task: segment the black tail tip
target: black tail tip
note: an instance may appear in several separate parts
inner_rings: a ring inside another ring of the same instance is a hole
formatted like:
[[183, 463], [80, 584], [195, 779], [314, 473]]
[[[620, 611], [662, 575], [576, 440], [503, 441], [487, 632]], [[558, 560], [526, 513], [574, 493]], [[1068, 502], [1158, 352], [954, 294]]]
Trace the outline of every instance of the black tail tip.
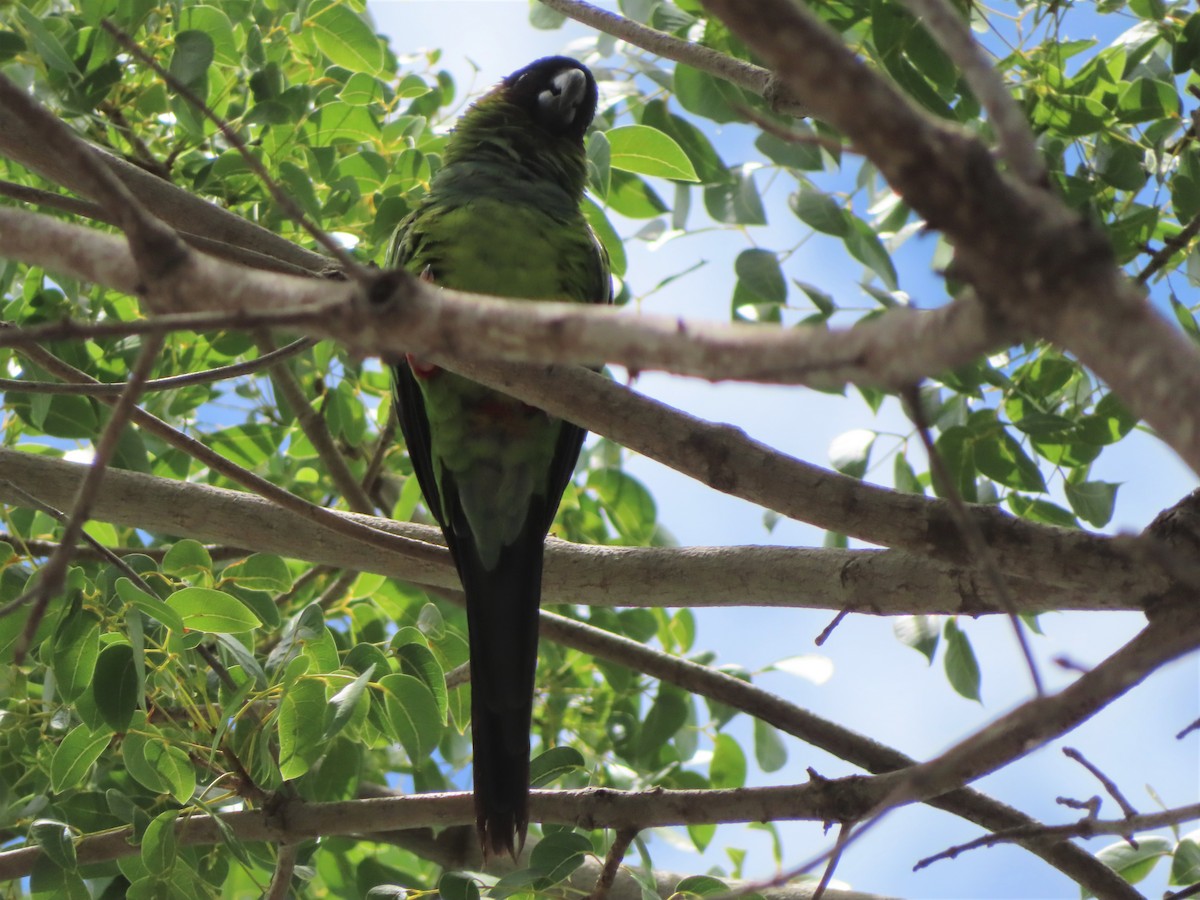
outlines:
[[516, 862], [523, 849], [526, 838], [528, 822], [527, 817], [519, 815], [516, 810], [509, 810], [485, 812], [477, 809], [476, 826], [485, 863], [489, 858], [501, 856], [506, 853]]

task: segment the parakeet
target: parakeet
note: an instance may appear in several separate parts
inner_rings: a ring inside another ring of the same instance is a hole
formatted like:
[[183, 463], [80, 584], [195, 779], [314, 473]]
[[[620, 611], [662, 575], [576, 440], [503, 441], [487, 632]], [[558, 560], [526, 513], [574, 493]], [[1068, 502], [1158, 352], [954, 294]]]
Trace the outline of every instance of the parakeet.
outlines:
[[[527, 831], [530, 737], [544, 541], [582, 448], [583, 430], [509, 397], [411, 357], [393, 368], [395, 395], [408, 452], [427, 505], [443, 531], [466, 595], [471, 671], [474, 794], [477, 827], [484, 854], [519, 853]], [[598, 97], [596, 81], [586, 66], [565, 56], [540, 59], [504, 78], [464, 113], [452, 131], [427, 195], [397, 229], [388, 262], [445, 288], [517, 298], [593, 303], [612, 302], [608, 257], [580, 210], [586, 181], [585, 133], [595, 115]]]

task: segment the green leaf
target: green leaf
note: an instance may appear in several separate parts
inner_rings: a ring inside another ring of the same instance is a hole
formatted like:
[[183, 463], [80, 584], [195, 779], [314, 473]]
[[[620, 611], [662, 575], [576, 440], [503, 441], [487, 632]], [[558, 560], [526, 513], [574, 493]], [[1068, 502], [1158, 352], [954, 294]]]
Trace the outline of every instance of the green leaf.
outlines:
[[1200, 832], [1193, 832], [1192, 834], [1184, 836], [1175, 847], [1172, 862], [1169, 884], [1176, 886], [1200, 883]]
[[854, 429], [837, 436], [831, 443], [829, 450], [830, 463], [837, 471], [848, 476], [861, 479], [865, 475], [873, 445], [878, 436], [876, 432], [863, 429]]
[[807, 171], [820, 171], [825, 167], [820, 146], [801, 139], [805, 137], [817, 137], [816, 132], [806, 124], [798, 121], [792, 123], [790, 127], [801, 140], [791, 141], [764, 131], [755, 141], [755, 147], [773, 162], [790, 168]]
[[442, 718], [437, 702], [429, 688], [423, 681], [405, 674], [391, 674], [380, 679], [379, 683], [385, 692], [384, 697], [388, 716], [399, 737], [401, 743], [413, 764], [421, 762], [434, 750], [443, 731]]
[[609, 258], [612, 274], [620, 278], [625, 274], [627, 266], [627, 260], [623, 243], [601, 208], [590, 199], [585, 198], [581, 207], [585, 217], [600, 240]]
[[540, 888], [561, 882], [582, 865], [592, 850], [592, 842], [584, 835], [570, 831], [555, 831], [545, 835], [534, 847], [530, 855], [529, 865], [542, 877], [538, 884]]
[[36, 430], [52, 437], [68, 439], [86, 439], [94, 437], [99, 432], [99, 418], [93, 403], [89, 398], [72, 395], [59, 395], [51, 396], [22, 394], [15, 390], [6, 396], [6, 404]]
[[228, 566], [222, 573], [222, 577], [236, 580], [239, 587], [248, 590], [272, 592], [285, 592], [291, 590], [293, 583], [292, 575], [283, 559], [272, 554], [256, 553], [246, 559]]
[[893, 621], [893, 632], [899, 641], [925, 655], [931, 665], [939, 642], [940, 618], [935, 616], [917, 615], [896, 617]]
[[215, 60], [227, 65], [236, 66], [242, 63], [233, 26], [227, 15], [219, 8], [209, 4], [183, 4], [180, 11], [179, 32], [198, 31], [207, 35], [212, 43]]
[[777, 255], [772, 251], [761, 249], [749, 249], [741, 252], [736, 259], [734, 269], [738, 279], [738, 285], [761, 302], [781, 305], [786, 303], [788, 290]]
[[1011, 494], [1005, 499], [1009, 506], [1016, 515], [1030, 521], [1078, 529], [1079, 525], [1075, 517], [1068, 511], [1057, 505], [1045, 500], [1028, 498], [1018, 494]]
[[843, 238], [847, 237], [851, 231], [851, 219], [843, 208], [834, 198], [805, 182], [801, 182], [800, 189], [789, 198], [789, 205], [798, 218], [816, 231]]
[[1046, 491], [1046, 484], [1036, 463], [1028, 456], [1020, 445], [1006, 431], [995, 431], [976, 440], [974, 447], [974, 457], [978, 471], [1000, 484], [1019, 490], [1042, 492]]
[[946, 642], [944, 665], [948, 680], [956, 692], [968, 699], [979, 701], [981, 676], [977, 661], [967, 636], [958, 627], [954, 618], [948, 618], [944, 628], [944, 635]]
[[778, 731], [772, 726], [755, 717], [754, 726], [755, 758], [761, 770], [768, 773], [778, 771], [786, 764], [788, 756], [786, 747]]
[[1096, 855], [1097, 859], [1115, 871], [1130, 884], [1134, 884], [1142, 880], [1150, 873], [1161, 858], [1170, 855], [1172, 844], [1168, 839], [1157, 835], [1140, 835], [1135, 835], [1138, 846], [1135, 850], [1127, 841], [1121, 841], [1101, 849]]
[[896, 490], [907, 493], [924, 494], [925, 489], [912, 466], [901, 452], [897, 452], [894, 457], [893, 468], [893, 485]]
[[713, 788], [722, 789], [740, 788], [745, 786], [747, 771], [747, 763], [743, 750], [733, 737], [726, 733], [722, 732], [716, 736], [709, 774]]
[[34, 900], [91, 900], [92, 895], [82, 877], [76, 872], [66, 870], [58, 866], [47, 856], [40, 855], [35, 861], [29, 879], [29, 889]]
[[438, 881], [437, 889], [441, 900], [480, 900], [480, 894], [478, 885], [475, 880], [461, 873], [455, 872], [445, 872]]
[[1200, 13], [1193, 13], [1184, 24], [1183, 28], [1177, 33], [1177, 37], [1172, 50], [1172, 72], [1177, 75], [1186, 72], [1190, 69], [1198, 71], [1196, 67], [1200, 60]]
[[665, 683], [660, 683], [658, 691], [652, 704], [644, 719], [638, 738], [637, 757], [648, 765], [653, 765], [661, 750], [675, 735], [686, 724], [690, 699], [687, 694], [679, 689]]
[[653, 218], [668, 210], [667, 205], [646, 181], [637, 175], [619, 170], [611, 170], [609, 189], [606, 199], [606, 207], [627, 218], [638, 219]]
[[185, 87], [201, 95], [200, 100], [204, 98], [207, 73], [215, 58], [215, 45], [212, 37], [201, 31], [190, 30], [178, 32], [175, 37], [174, 48], [169, 66], [169, 73]]
[[735, 105], [741, 105], [744, 101], [737, 89], [725, 82], [707, 73], [683, 64], [677, 64], [674, 69], [673, 84], [677, 100], [685, 110], [720, 124], [737, 121], [742, 115], [735, 109]]
[[607, 199], [612, 179], [611, 156], [611, 148], [604, 132], [596, 131], [589, 136], [586, 144], [587, 176], [589, 189], [603, 200]]
[[140, 857], [147, 870], [152, 873], [160, 875], [168, 873], [175, 864], [178, 850], [174, 825], [180, 810], [168, 809], [154, 818], [146, 829], [142, 836]]
[[670, 136], [687, 155], [693, 166], [698, 180], [704, 183], [717, 183], [727, 179], [727, 168], [706, 135], [688, 120], [670, 113], [665, 102], [660, 100], [651, 100], [642, 111], [642, 124], [650, 126]]
[[372, 665], [330, 698], [328, 704], [332, 712], [328, 717], [329, 723], [322, 738], [322, 742], [327, 742], [339, 733], [352, 719], [374, 669]]
[[190, 802], [195, 791], [196, 785], [195, 771], [185, 750], [168, 742], [146, 742], [143, 750], [147, 762], [167, 784], [170, 792], [177, 803], [184, 804]]
[[281, 776], [286, 779], [294, 779], [303, 775], [320, 756], [324, 748], [323, 741], [327, 732], [326, 725], [327, 707], [324, 682], [317, 678], [302, 676], [294, 681], [286, 690], [280, 703], [277, 724], [279, 740], [279, 768]]
[[92, 688], [95, 704], [105, 722], [116, 732], [124, 732], [128, 730], [140, 698], [138, 673], [131, 644], [123, 642], [116, 642], [105, 646], [96, 663]]
[[899, 289], [898, 276], [890, 256], [877, 235], [868, 223], [856, 218], [852, 218], [849, 233], [843, 237], [843, 243], [854, 258], [861, 262], [877, 275], [889, 289], [894, 291]]
[[[157, 742], [165, 740], [154, 727], [147, 725], [144, 712], [136, 711], [130, 726], [120, 743], [121, 758], [126, 770], [133, 779], [154, 793], [162, 793], [168, 789], [168, 784], [146, 758], [145, 748], [149, 739]], [[150, 731], [150, 736], [144, 733]]]
[[1108, 393], [1095, 406], [1092, 413], [1086, 415], [1080, 420], [1078, 430], [1080, 437], [1089, 443], [1106, 445], [1117, 442], [1127, 435], [1137, 423], [1137, 419], [1121, 402], [1114, 394]]
[[311, 31], [318, 47], [332, 62], [354, 72], [363, 72], [374, 75], [382, 74], [384, 59], [383, 47], [371, 28], [349, 5], [327, 2], [317, 2], [310, 5], [305, 24]]
[[186, 628], [197, 631], [234, 634], [246, 632], [262, 625], [259, 618], [242, 602], [230, 594], [212, 589], [195, 587], [187, 587], [175, 592], [167, 598], [166, 602], [182, 619]]
[[85, 725], [80, 724], [70, 731], [55, 750], [50, 763], [50, 777], [53, 790], [58, 793], [82, 787], [87, 772], [108, 747], [112, 734], [106, 730], [94, 732]]
[[1167, 82], [1145, 78], [1138, 78], [1123, 86], [1118, 99], [1117, 110], [1120, 120], [1125, 123], [1135, 123], [1164, 118], [1169, 115], [1179, 115], [1179, 99], [1175, 88]]
[[70, 827], [63, 822], [50, 819], [37, 819], [30, 825], [29, 836], [54, 864], [67, 871], [74, 871], [77, 867], [77, 854]]
[[54, 636], [51, 661], [59, 694], [67, 701], [74, 700], [90, 688], [99, 653], [100, 617], [94, 612], [75, 605], [59, 626]]
[[1095, 481], [1085, 481], [1074, 484], [1069, 478], [1065, 485], [1065, 493], [1073, 511], [1082, 519], [1095, 527], [1100, 528], [1108, 524], [1112, 517], [1116, 494], [1121, 484]]
[[59, 40], [25, 4], [16, 4], [16, 13], [27, 32], [37, 57], [50, 69], [64, 73], [78, 75], [78, 71], [73, 61]]
[[585, 765], [585, 761], [581, 753], [575, 748], [566, 746], [558, 746], [549, 749], [535, 757], [530, 763], [530, 784], [534, 787], [544, 787], [566, 774], [583, 769]]
[[707, 875], [697, 875], [685, 877], [675, 887], [675, 895], [703, 897], [725, 896], [731, 892], [728, 884], [720, 879]]
[[641, 482], [617, 468], [605, 468], [588, 471], [588, 487], [595, 491], [623, 542], [633, 545], [642, 545], [648, 542], [653, 535], [656, 527], [657, 511], [652, 496]]
[[194, 577], [211, 572], [213, 563], [211, 556], [205, 547], [197, 541], [190, 539], [184, 539], [177, 542], [169, 548], [162, 562], [162, 571], [167, 574], [183, 577]]
[[737, 225], [765, 225], [767, 221], [761, 198], [753, 178], [754, 164], [747, 164], [730, 168], [731, 181], [721, 184], [705, 186], [704, 191], [705, 207], [711, 217], [719, 222]]
[[694, 168], [683, 149], [669, 136], [660, 130], [644, 125], [629, 125], [611, 129], [605, 133], [610, 146], [611, 164], [613, 168], [648, 176], [694, 182], [699, 181]]
[[936, 477], [932, 482], [936, 495], [946, 497], [948, 487], [954, 489], [966, 502], [975, 502], [977, 498], [975, 476], [974, 451], [974, 440], [971, 432], [966, 426], [956, 425], [942, 431], [935, 443], [936, 449], [949, 473], [952, 482], [950, 486], [943, 485]]
[[423, 641], [416, 641], [406, 643], [396, 648], [396, 655], [401, 664], [401, 671], [417, 677], [425, 683], [436, 701], [442, 724], [446, 723], [448, 707], [448, 692], [446, 687], [445, 672], [436, 657]]

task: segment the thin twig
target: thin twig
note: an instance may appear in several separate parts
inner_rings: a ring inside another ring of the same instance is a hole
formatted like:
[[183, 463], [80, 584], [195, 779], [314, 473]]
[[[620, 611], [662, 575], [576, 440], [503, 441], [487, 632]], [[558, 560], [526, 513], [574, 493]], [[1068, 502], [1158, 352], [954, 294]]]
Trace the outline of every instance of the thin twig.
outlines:
[[[378, 493], [374, 489], [382, 471], [388, 452], [395, 447], [395, 431], [398, 424], [398, 414], [395, 402], [390, 405], [388, 417], [383, 427], [380, 431], [375, 449], [366, 469], [361, 482], [363, 489], [371, 495], [378, 497]], [[375, 499], [374, 502], [378, 511], [384, 515], [390, 515], [390, 509], [384, 508], [384, 504]]]
[[356, 261], [345, 249], [308, 218], [301, 208], [267, 171], [258, 158], [250, 152], [241, 138], [222, 118], [218, 116], [191, 90], [167, 71], [147, 53], [125, 32], [108, 19], [103, 19], [100, 24], [122, 46], [154, 71], [173, 90], [218, 127], [223, 135], [239, 153], [246, 164], [267, 188], [275, 201], [287, 215], [323, 246], [343, 267], [347, 274], [361, 281], [367, 280], [369, 270]]
[[912, 869], [916, 871], [942, 860], [955, 858], [961, 853], [976, 849], [1002, 844], [1034, 841], [1055, 842], [1077, 838], [1088, 839], [1103, 835], [1122, 836], [1130, 831], [1141, 832], [1200, 819], [1200, 803], [1188, 806], [1113, 820], [1100, 820], [1090, 816], [1068, 824], [1052, 826], [1033, 826], [1025, 825], [997, 831], [949, 848], [917, 862]]
[[[343, 455], [336, 445], [323, 417], [317, 413], [289, 365], [280, 365], [272, 374], [273, 382], [291, 408], [301, 429], [316, 451], [327, 472], [351, 509], [356, 512], [370, 514], [374, 512], [374, 506], [358, 481], [350, 470]], [[273, 341], [265, 332], [257, 340], [260, 351], [268, 354], [277, 350]]]
[[152, 335], [145, 340], [133, 367], [126, 390], [116, 399], [109, 419], [95, 447], [94, 457], [87, 474], [76, 495], [68, 522], [63, 530], [60, 546], [41, 569], [36, 584], [25, 599], [33, 601], [33, 607], [13, 652], [15, 664], [20, 664], [44, 616], [50, 601], [60, 590], [76, 544], [90, 515], [101, 483], [122, 432], [136, 409], [142, 386], [156, 361], [163, 342], [162, 335]]
[[821, 632], [814, 641], [816, 646], [821, 646], [825, 643], [845, 617], [853, 611], [848, 607], [839, 611], [834, 618]]
[[1145, 284], [1152, 275], [1164, 267], [1170, 260], [1173, 255], [1186, 247], [1200, 232], [1200, 214], [1197, 214], [1184, 226], [1178, 234], [1165, 240], [1162, 247], [1152, 255], [1150, 259], [1140, 272], [1135, 276], [1135, 280], [1140, 283]]
[[769, 70], [692, 42], [686, 41], [599, 8], [582, 0], [540, 0], [544, 5], [584, 24], [655, 54], [710, 74], [764, 97], [777, 112], [798, 117], [807, 115], [806, 106], [797, 98], [779, 93], [778, 86]]
[[267, 891], [264, 895], [264, 900], [285, 900], [289, 895], [292, 878], [295, 868], [298, 851], [298, 844], [289, 842], [282, 842], [277, 845], [277, 859], [271, 882]]
[[[107, 547], [85, 531], [81, 531], [79, 536], [83, 543], [97, 555], [116, 567], [137, 586], [146, 593], [156, 597], [156, 593], [142, 577], [120, 557], [119, 552]], [[43, 502], [10, 480], [2, 479], [7, 490], [21, 498], [23, 503], [46, 514], [64, 526], [68, 524], [69, 518], [64, 512]], [[35, 544], [41, 545], [38, 549], [44, 549], [48, 555], [53, 555], [61, 547], [60, 543], [26, 541], [16, 537], [26, 549], [32, 550]], [[4, 616], [25, 601], [19, 597], [0, 608], [0, 619]], [[15, 539], [9, 535], [0, 535], [4, 539]], [[137, 548], [126, 552], [144, 552]], [[71, 554], [77, 555], [80, 547]]]
[[732, 109], [750, 123], [788, 143], [811, 145], [816, 146], [838, 155], [845, 153], [861, 155], [853, 145], [825, 137], [815, 133], [802, 133], [788, 128], [748, 107], [736, 105]]
[[188, 250], [172, 229], [145, 210], [133, 194], [69, 127], [6, 77], [0, 75], [0, 103], [34, 130], [46, 149], [59, 155], [88, 180], [92, 192], [117, 220], [140, 271], [149, 288], [160, 282], [186, 259]]
[[850, 835], [852, 827], [850, 823], [842, 823], [839, 827], [839, 833], [820, 880], [812, 895], [811, 900], [822, 900], [844, 851]]
[[1163, 895], [1163, 900], [1185, 900], [1200, 895], [1200, 881], [1177, 892], [1170, 892]]
[[618, 873], [622, 861], [630, 845], [639, 832], [635, 829], [618, 829], [607, 854], [594, 888], [585, 900], [606, 900]]
[[[74, 552], [75, 558], [118, 560], [131, 555], [144, 555], [161, 563], [169, 548], [128, 546], [112, 547], [95, 547], [89, 541], [90, 536], [85, 533], [80, 538], [85, 542], [77, 546]], [[60, 542], [28, 539], [0, 529], [0, 541], [19, 545], [33, 557], [50, 556], [57, 548]], [[254, 551], [225, 545], [210, 544], [205, 546], [205, 550], [214, 561], [226, 561], [249, 556]], [[37, 499], [32, 497], [8, 480], [0, 479], [6, 490], [18, 496], [24, 495], [27, 503], [38, 503]], [[41, 505], [41, 509], [49, 514], [52, 507]]]
[[[136, 425], [149, 431], [238, 484], [286, 509], [336, 532], [393, 552], [401, 553], [437, 566], [449, 566], [449, 556], [444, 547], [365, 526], [320, 506], [310, 503], [233, 463], [201, 442], [181, 432], [155, 416], [135, 407], [131, 416]], [[88, 383], [96, 380], [41, 348], [35, 345], [20, 348], [20, 352], [51, 373], [66, 380]], [[101, 402], [112, 403], [112, 398], [100, 397]]]
[[1137, 811], [1124, 796], [1116, 784], [1097, 767], [1084, 757], [1082, 753], [1073, 747], [1065, 747], [1061, 750], [1065, 756], [1077, 762], [1089, 771], [1102, 785], [1109, 794], [1116, 802], [1126, 817], [1132, 817], [1138, 815]]
[[995, 555], [974, 518], [970, 514], [931, 436], [917, 387], [913, 386], [904, 392], [905, 406], [926, 451], [932, 476], [937, 484], [941, 485], [941, 492], [948, 501], [956, 522], [972, 554], [995, 590], [997, 596], [1005, 608], [1032, 679], [1037, 697], [1045, 696], [1043, 683], [1014, 600], [1000, 569]]
[[140, 335], [163, 334], [174, 331], [213, 331], [231, 329], [271, 328], [302, 324], [312, 320], [314, 313], [310, 310], [266, 311], [253, 314], [241, 311], [171, 313], [125, 322], [86, 322], [69, 319], [29, 326], [13, 326], [6, 323], [0, 333], [0, 348], [40, 343], [45, 341], [100, 337], [127, 337]]
[[[257, 372], [274, 366], [280, 362], [314, 346], [317, 341], [307, 338], [302, 338], [253, 359], [201, 371], [149, 380], [143, 386], [143, 394], [216, 382]], [[127, 382], [113, 382], [89, 384], [56, 382], [34, 382], [15, 379], [0, 378], [0, 391], [36, 394], [67, 394], [83, 396], [119, 395], [127, 386]]]
[[909, 11], [920, 20], [942, 49], [961, 71], [969, 87], [986, 111], [999, 143], [1002, 155], [1019, 178], [1029, 184], [1041, 187], [1048, 186], [1048, 175], [1028, 122], [994, 65], [974, 37], [959, 11], [946, 0], [902, 0]]

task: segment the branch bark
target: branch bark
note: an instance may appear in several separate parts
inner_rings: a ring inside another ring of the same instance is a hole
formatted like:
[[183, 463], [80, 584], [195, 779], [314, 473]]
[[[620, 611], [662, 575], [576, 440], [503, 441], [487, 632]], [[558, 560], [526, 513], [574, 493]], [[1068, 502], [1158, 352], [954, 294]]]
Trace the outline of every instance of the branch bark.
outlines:
[[1106, 239], [1054, 195], [999, 170], [985, 143], [958, 127], [922, 112], [893, 84], [863, 63], [838, 35], [793, 0], [766, 0], [752, 5], [730, 0], [702, 0], [703, 5], [757, 52], [785, 86], [811, 106], [812, 114], [839, 129], [876, 165], [895, 191], [932, 227], [943, 231], [955, 247], [954, 275], [971, 284], [994, 313], [1020, 331], [1050, 340], [1069, 350], [1098, 375], [1196, 471], [1200, 473], [1200, 411], [1192, 399], [1200, 395], [1200, 351], [1147, 304], [1144, 296], [1115, 265]]
[[[580, 545], [551, 539], [547, 546], [543, 597], [546, 603], [574, 603], [603, 606], [755, 606], [852, 610], [866, 614], [987, 614], [1004, 612], [975, 573], [967, 568], [933, 563], [903, 552], [762, 547], [627, 548]], [[311, 520], [251, 494], [113, 469], [99, 491], [94, 517], [167, 536], [238, 546], [254, 535], [254, 549], [334, 567], [373, 572], [430, 586], [457, 589], [459, 584], [447, 557], [442, 563], [401, 553], [381, 553], [379, 547], [355, 539], [351, 534], [331, 531]], [[68, 505], [88, 467], [10, 449], [0, 449], [0, 501], [20, 507], [25, 501], [19, 493], [7, 489], [5, 482], [37, 486], [38, 499], [53, 505]], [[1057, 590], [1015, 578], [1012, 584], [1031, 612], [1049, 609], [1138, 609], [1136, 598], [1121, 592], [1117, 583], [1104, 590]], [[351, 522], [432, 544], [442, 541], [436, 528], [347, 513], [333, 513]], [[1138, 577], [1132, 566], [1126, 578]]]
[[[898, 388], [955, 367], [1011, 342], [1014, 334], [989, 317], [984, 306], [969, 299], [930, 312], [901, 308], [852, 329], [766, 329], [752, 325], [688, 322], [667, 316], [638, 315], [608, 307], [546, 302], [536, 304], [440, 289], [398, 273], [380, 273], [368, 299], [352, 284], [252, 270], [193, 252], [175, 275], [170, 296], [144, 296], [153, 313], [214, 312], [280, 315], [309, 334], [337, 340], [355, 353], [397, 358], [403, 353], [464, 355], [486, 347], [490, 358], [532, 362], [616, 363], [640, 371], [656, 369], [713, 380], [743, 380], [833, 388], [852, 382]], [[0, 244], [6, 257], [137, 295], [143, 290], [136, 266], [120, 239], [29, 211], [0, 208]]]

